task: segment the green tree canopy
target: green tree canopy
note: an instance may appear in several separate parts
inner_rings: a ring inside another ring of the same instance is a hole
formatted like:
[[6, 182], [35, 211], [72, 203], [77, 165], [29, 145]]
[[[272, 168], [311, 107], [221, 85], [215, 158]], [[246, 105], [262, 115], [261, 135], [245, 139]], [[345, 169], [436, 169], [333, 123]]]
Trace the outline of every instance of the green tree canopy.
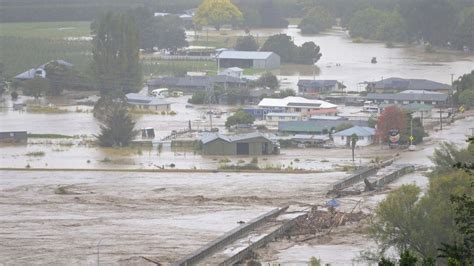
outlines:
[[105, 115], [101, 126], [100, 127], [101, 133], [97, 137], [99, 144], [104, 147], [123, 147], [128, 146], [133, 139], [137, 135], [137, 131], [133, 128], [135, 128], [135, 122], [129, 113], [125, 102], [118, 99], [114, 99], [110, 101], [105, 110]]
[[253, 124], [253, 123], [255, 120], [255, 118], [241, 109], [240, 109], [232, 115], [228, 117], [225, 123], [225, 126], [228, 128], [235, 125], [242, 124]]
[[259, 49], [259, 45], [257, 43], [255, 38], [251, 35], [246, 35], [248, 36], [239, 37], [236, 42], [234, 49], [238, 51], [256, 51]]
[[278, 79], [275, 75], [270, 72], [266, 72], [260, 76], [257, 80], [256, 83], [258, 86], [267, 87], [272, 89], [276, 89], [279, 87], [279, 83]]
[[282, 62], [290, 63], [305, 64], [312, 64], [317, 62], [321, 58], [320, 47], [313, 42], [306, 42], [300, 47], [296, 46], [292, 40], [291, 37], [285, 34], [277, 34], [269, 37], [262, 46], [261, 51], [271, 51], [277, 54], [281, 57]]
[[298, 26], [301, 30], [301, 34], [316, 34], [329, 28], [333, 25], [335, 21], [332, 17], [327, 10], [321, 7], [316, 7], [311, 9], [304, 17]]
[[49, 91], [50, 87], [50, 83], [48, 79], [40, 77], [35, 77], [32, 79], [28, 80], [24, 82], [23, 87], [23, 94], [31, 96], [38, 98], [45, 94]]
[[196, 14], [194, 18], [194, 22], [199, 25], [204, 26], [212, 26], [219, 30], [222, 26], [228, 24], [233, 25], [237, 25], [242, 21], [243, 16], [240, 10], [229, 0], [204, 0], [198, 8]]
[[142, 77], [141, 66], [139, 60], [139, 33], [134, 19], [129, 15], [108, 12], [91, 25], [94, 37], [92, 42], [93, 46], [92, 52], [93, 56], [92, 70], [102, 95], [108, 94], [117, 91], [124, 93], [135, 92], [140, 88]]
[[448, 174], [430, 179], [430, 183], [428, 191], [424, 196], [420, 196], [420, 189], [414, 185], [404, 185], [388, 195], [386, 199], [381, 202], [376, 209], [374, 218], [371, 223], [371, 233], [374, 238], [382, 249], [385, 250], [390, 247], [394, 247], [401, 251], [408, 249], [423, 257], [436, 257], [438, 250], [442, 243], [452, 243], [458, 240], [462, 240], [465, 236], [458, 231], [456, 226], [453, 205], [450, 200], [451, 195], [460, 195], [465, 194], [470, 195], [474, 192], [471, 186], [472, 178], [469, 174], [460, 170]]

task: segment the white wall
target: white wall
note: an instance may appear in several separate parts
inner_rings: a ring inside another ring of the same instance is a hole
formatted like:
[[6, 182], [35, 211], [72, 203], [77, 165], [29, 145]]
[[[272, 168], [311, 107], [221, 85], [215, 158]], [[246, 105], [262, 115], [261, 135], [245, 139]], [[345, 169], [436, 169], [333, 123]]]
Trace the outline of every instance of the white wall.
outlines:
[[[357, 141], [356, 146], [367, 146], [373, 144], [374, 138], [373, 136], [369, 137], [359, 137], [359, 140]], [[343, 147], [347, 145], [347, 138], [350, 138], [350, 135], [349, 137], [337, 136], [333, 136], [334, 143], [336, 146], [340, 146]]]

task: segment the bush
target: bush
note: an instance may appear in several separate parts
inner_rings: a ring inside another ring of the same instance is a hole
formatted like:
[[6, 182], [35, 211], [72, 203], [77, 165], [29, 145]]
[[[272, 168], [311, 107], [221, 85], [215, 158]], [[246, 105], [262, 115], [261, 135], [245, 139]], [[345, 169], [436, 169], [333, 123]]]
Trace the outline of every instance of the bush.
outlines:
[[236, 42], [234, 49], [238, 51], [256, 51], [260, 48], [259, 47], [255, 39], [252, 35], [246, 35], [248, 36], [239, 37]]

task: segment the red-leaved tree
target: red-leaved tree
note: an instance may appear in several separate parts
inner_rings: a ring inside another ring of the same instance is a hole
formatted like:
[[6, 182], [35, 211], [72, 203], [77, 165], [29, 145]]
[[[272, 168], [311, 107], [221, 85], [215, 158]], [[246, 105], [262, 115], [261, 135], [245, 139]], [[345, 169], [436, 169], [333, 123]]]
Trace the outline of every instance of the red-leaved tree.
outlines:
[[389, 131], [393, 129], [398, 129], [401, 135], [406, 131], [406, 126], [405, 115], [403, 111], [395, 105], [386, 107], [379, 117], [377, 122], [376, 137], [377, 142], [387, 142], [389, 135]]

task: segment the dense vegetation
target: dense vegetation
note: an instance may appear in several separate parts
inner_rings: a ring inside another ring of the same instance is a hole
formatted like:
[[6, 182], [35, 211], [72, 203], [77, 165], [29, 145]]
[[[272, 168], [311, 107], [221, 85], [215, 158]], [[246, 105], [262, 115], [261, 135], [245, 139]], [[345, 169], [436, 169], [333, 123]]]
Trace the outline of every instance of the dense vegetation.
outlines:
[[454, 82], [454, 86], [456, 90], [456, 92], [454, 95], [454, 99], [457, 103], [462, 104], [468, 106], [474, 106], [474, 70], [470, 72], [472, 73], [465, 74], [459, 78], [459, 79]]
[[314, 64], [319, 60], [322, 55], [320, 52], [320, 47], [313, 42], [306, 42], [301, 45], [303, 46], [296, 46], [289, 35], [283, 34], [278, 34], [269, 37], [263, 45], [260, 51], [271, 51], [276, 53], [281, 57], [281, 61], [285, 63], [308, 64]]

